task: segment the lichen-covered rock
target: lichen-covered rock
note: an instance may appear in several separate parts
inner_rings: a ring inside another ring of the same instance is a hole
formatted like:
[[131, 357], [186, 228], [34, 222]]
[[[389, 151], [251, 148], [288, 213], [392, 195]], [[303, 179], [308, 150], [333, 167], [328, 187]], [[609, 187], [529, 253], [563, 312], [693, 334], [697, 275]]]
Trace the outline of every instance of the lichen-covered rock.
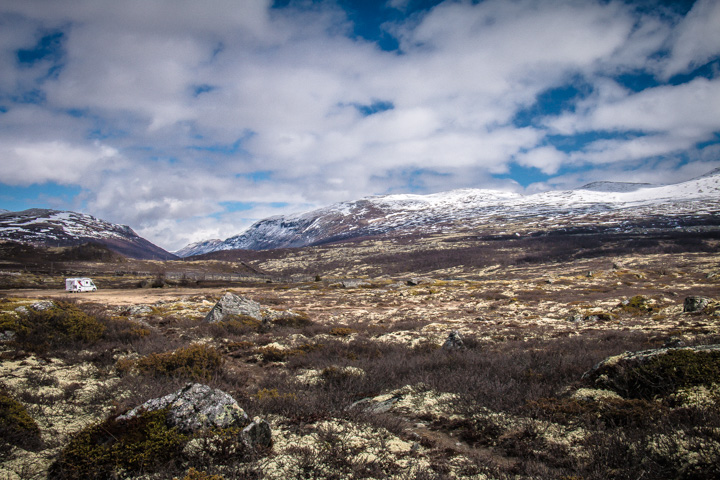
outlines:
[[445, 350], [458, 350], [464, 348], [464, 343], [461, 335], [459, 331], [453, 329], [449, 334], [442, 347]]
[[358, 279], [348, 279], [341, 282], [341, 284], [342, 288], [355, 288], [366, 287], [371, 285], [370, 283], [364, 280]]
[[214, 427], [218, 428], [243, 427], [249, 423], [249, 419], [246, 413], [229, 394], [202, 384], [187, 384], [184, 388], [160, 398], [152, 399], [135, 408], [123, 415], [119, 416], [116, 420], [128, 420], [134, 418], [143, 412], [168, 409], [167, 421], [170, 426], [174, 426], [183, 432], [193, 432], [203, 428]]
[[242, 436], [245, 442], [251, 447], [257, 447], [268, 448], [272, 446], [272, 437], [271, 428], [268, 422], [258, 417], [255, 417], [252, 422], [243, 429]]
[[685, 312], [695, 312], [704, 310], [710, 303], [710, 299], [706, 297], [700, 296], [692, 296], [685, 298], [683, 310]]
[[215, 305], [206, 316], [204, 321], [208, 323], [214, 323], [222, 321], [229, 316], [236, 315], [248, 316], [260, 321], [262, 320], [261, 305], [254, 301], [247, 298], [236, 295], [228, 291]]
[[591, 382], [595, 387], [612, 390], [625, 397], [636, 398], [649, 398], [671, 394], [682, 388], [720, 383], [720, 344], [678, 348], [664, 348], [633, 352], [628, 352], [605, 359], [583, 375], [583, 379]]
[[36, 311], [44, 311], [49, 309], [55, 307], [55, 303], [53, 301], [47, 300], [41, 300], [30, 305], [30, 309], [31, 308]]

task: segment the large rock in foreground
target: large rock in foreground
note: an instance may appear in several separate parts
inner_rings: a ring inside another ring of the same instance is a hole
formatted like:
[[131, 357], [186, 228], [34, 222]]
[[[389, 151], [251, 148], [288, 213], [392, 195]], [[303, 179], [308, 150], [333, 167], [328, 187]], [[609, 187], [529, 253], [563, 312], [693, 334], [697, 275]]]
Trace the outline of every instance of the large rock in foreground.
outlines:
[[218, 428], [243, 427], [251, 423], [246, 413], [230, 395], [220, 390], [214, 389], [206, 385], [196, 383], [187, 385], [183, 388], [173, 393], [160, 398], [152, 399], [118, 417], [117, 420], [129, 420], [136, 417], [144, 412], [168, 409], [167, 420], [168, 425], [186, 433], [193, 432], [203, 428], [214, 427]]
[[208, 323], [213, 323], [220, 322], [231, 316], [248, 316], [262, 322], [261, 305], [254, 301], [234, 294], [230, 292], [226, 292], [224, 296], [219, 300], [206, 316], [204, 321]]
[[230, 455], [246, 458], [265, 452], [272, 446], [271, 428], [267, 422], [257, 417], [251, 422], [247, 415], [232, 397], [224, 392], [196, 382], [168, 395], [148, 401], [124, 414], [87, 427], [76, 433], [62, 449], [48, 471], [48, 480], [82, 480], [90, 478], [171, 478], [166, 475], [146, 477], [145, 473], [162, 475], [169, 467], [206, 465], [209, 461], [215, 463], [228, 461]]
[[595, 387], [612, 390], [625, 397], [650, 399], [675, 393], [682, 388], [720, 384], [720, 344], [678, 348], [664, 348], [633, 352], [628, 352], [605, 359], [583, 375], [583, 379], [591, 382]]

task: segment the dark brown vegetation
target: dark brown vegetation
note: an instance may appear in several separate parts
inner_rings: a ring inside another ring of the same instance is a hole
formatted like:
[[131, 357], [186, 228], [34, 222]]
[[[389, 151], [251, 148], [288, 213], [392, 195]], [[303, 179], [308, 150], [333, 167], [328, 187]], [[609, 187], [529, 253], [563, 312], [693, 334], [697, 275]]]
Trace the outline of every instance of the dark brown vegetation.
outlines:
[[[168, 303], [153, 305], [145, 314], [91, 302], [92, 296], [55, 300], [51, 309], [16, 311], [20, 301], [8, 295], [0, 301], [0, 332], [16, 332], [1, 344], [2, 361], [39, 366], [25, 370], [23, 382], [8, 384], [0, 395], [0, 417], [7, 441], [0, 449], [2, 461], [16, 461], [26, 451], [55, 447], [50, 478], [110, 478], [121, 470], [128, 477], [224, 480], [244, 478], [472, 478], [482, 474], [491, 479], [707, 479], [720, 477], [720, 356], [677, 349], [648, 362], [583, 376], [602, 360], [626, 352], [659, 348], [668, 344], [701, 345], [720, 343], [720, 321], [715, 305], [697, 313], [682, 313], [683, 296], [692, 293], [718, 298], [717, 236], [592, 235], [576, 232], [507, 238], [473, 237], [444, 242], [450, 249], [386, 254], [351, 243], [282, 252], [234, 252], [249, 265], [267, 270], [285, 254], [286, 267], [276, 266], [273, 275], [308, 274], [308, 282], [244, 283], [242, 292], [278, 314], [267, 322], [240, 315], [212, 325], [201, 321], [206, 310], [192, 316]], [[271, 451], [244, 451], [235, 432], [205, 432], [194, 439], [166, 427], [159, 413], [142, 415], [130, 426], [112, 421], [117, 414], [177, 389], [189, 381], [200, 381], [231, 394], [250, 415], [269, 419], [278, 440]], [[407, 285], [405, 274], [390, 278], [369, 278], [361, 288], [344, 288], [326, 273], [344, 262], [355, 265], [358, 258], [374, 259], [367, 272], [416, 272], [430, 276], [417, 285]], [[54, 437], [47, 409], [81, 407], [88, 421]], [[91, 371], [84, 380], [63, 381], [51, 374], [55, 365]], [[449, 331], [462, 330], [464, 348], [449, 351], [440, 347]], [[181, 304], [219, 299], [221, 292], [210, 291]], [[450, 268], [465, 280], [446, 280]], [[348, 249], [343, 261], [331, 253]], [[274, 464], [293, 467], [281, 473]], [[200, 447], [191, 453], [188, 442]]]

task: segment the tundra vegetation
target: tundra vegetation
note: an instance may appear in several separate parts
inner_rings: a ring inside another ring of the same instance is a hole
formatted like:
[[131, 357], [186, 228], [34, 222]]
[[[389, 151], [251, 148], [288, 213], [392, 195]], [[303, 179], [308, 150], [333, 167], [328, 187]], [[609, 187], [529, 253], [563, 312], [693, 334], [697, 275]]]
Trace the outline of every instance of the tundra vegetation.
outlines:
[[[454, 479], [707, 479], [720, 477], [720, 350], [699, 347], [720, 344], [718, 237], [711, 235], [614, 238], [571, 236], [555, 239], [524, 237], [499, 239], [462, 236], [440, 236], [417, 239], [373, 239], [287, 251], [223, 253], [217, 257], [165, 263], [93, 260], [73, 251], [73, 259], [49, 268], [2, 267], [3, 285], [36, 289], [5, 289], [0, 296], [0, 478], [277, 479]], [[122, 424], [116, 418], [150, 399], [173, 393], [192, 381], [229, 393], [249, 416], [265, 419], [271, 426], [273, 445], [255, 449], [242, 441], [238, 428], [212, 428], [190, 433], [167, 426], [163, 410], [145, 412]], [[264, 320], [235, 314], [215, 323], [204, 322], [205, 316], [227, 291], [260, 303]], [[38, 286], [61, 288], [61, 274], [81, 271], [96, 280], [98, 294], [71, 295]], [[246, 281], [189, 280], [191, 270], [230, 274], [242, 262], [259, 276]], [[684, 298], [695, 295], [709, 299], [699, 311], [684, 312]], [[442, 347], [452, 331], [463, 340], [453, 348]], [[155, 278], [163, 278], [163, 286], [151, 288]], [[185, 269], [186, 277], [168, 275]]]

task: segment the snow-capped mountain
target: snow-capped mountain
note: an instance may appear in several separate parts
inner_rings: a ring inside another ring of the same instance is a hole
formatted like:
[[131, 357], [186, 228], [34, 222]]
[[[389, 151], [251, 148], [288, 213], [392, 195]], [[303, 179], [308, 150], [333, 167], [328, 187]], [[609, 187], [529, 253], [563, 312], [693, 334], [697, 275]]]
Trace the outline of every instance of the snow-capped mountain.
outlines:
[[222, 245], [223, 240], [219, 239], [211, 239], [190, 244], [177, 251], [173, 252], [176, 256], [183, 258], [208, 252], [209, 251], [216, 251], [218, 246]]
[[113, 224], [88, 215], [74, 212], [45, 209], [30, 209], [18, 212], [0, 212], [0, 239], [48, 247], [77, 245], [89, 242], [98, 243], [126, 256], [139, 259], [169, 259], [177, 257], [139, 236], [128, 226]]
[[720, 168], [703, 176], [683, 183], [661, 186], [639, 183], [595, 182], [574, 190], [553, 191], [530, 195], [490, 190], [466, 189], [428, 195], [392, 195], [368, 197], [357, 201], [340, 203], [304, 213], [271, 217], [257, 222], [242, 233], [220, 242], [213, 240], [194, 244], [176, 252], [180, 256], [195, 255], [220, 250], [244, 249], [255, 250], [308, 246], [361, 237], [392, 234], [425, 234], [470, 231], [502, 231], [521, 222], [525, 230], [565, 228], [569, 226], [631, 222], [654, 218], [707, 214], [717, 217], [720, 212]]

